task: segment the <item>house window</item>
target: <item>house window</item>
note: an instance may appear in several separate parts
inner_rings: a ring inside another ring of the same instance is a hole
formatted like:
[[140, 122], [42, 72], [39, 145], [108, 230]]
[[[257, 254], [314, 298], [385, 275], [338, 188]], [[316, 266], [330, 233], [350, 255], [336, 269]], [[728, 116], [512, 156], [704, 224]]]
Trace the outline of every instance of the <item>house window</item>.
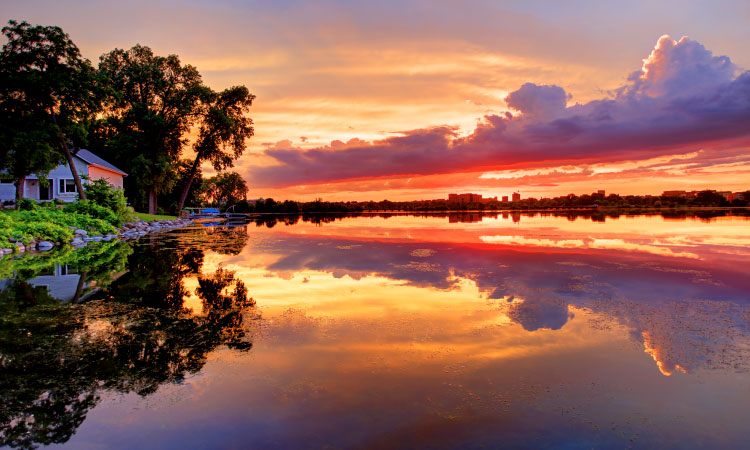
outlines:
[[60, 265], [60, 275], [69, 275], [78, 274], [79, 272], [75, 266], [64, 265]]
[[73, 179], [60, 179], [59, 182], [59, 191], [61, 194], [66, 193], [73, 193], [77, 192], [75, 183]]

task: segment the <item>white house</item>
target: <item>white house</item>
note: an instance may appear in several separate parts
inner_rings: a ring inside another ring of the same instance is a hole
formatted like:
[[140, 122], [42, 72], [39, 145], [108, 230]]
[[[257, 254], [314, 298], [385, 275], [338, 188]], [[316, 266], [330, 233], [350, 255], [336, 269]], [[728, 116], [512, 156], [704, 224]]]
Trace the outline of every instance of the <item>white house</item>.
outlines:
[[[49, 172], [47, 187], [42, 187], [36, 175], [30, 175], [26, 178], [23, 197], [41, 201], [59, 199], [68, 202], [75, 201], [77, 197], [76, 187], [70, 170], [67, 164], [62, 164]], [[72, 156], [79, 175], [86, 175], [93, 181], [104, 177], [113, 187], [123, 188], [123, 177], [128, 175], [113, 165], [85, 149], [80, 149]], [[14, 181], [0, 180], [0, 201], [14, 200], [16, 192]]]

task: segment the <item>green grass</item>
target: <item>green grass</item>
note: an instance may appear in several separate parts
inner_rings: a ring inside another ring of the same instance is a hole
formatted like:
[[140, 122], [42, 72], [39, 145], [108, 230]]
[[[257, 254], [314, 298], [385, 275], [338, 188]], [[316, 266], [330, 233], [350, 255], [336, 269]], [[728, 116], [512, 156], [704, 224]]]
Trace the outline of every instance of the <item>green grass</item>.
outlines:
[[139, 218], [144, 221], [149, 222], [160, 220], [173, 220], [177, 218], [176, 216], [168, 215], [153, 215], [145, 213], [141, 213], [135, 212], [132, 216]]

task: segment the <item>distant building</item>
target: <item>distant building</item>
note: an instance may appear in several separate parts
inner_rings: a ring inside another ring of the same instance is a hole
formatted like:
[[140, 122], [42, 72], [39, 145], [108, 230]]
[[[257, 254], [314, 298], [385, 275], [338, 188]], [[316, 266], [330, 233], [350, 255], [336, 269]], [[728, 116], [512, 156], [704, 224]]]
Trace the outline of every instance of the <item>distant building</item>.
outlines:
[[667, 197], [687, 197], [687, 192], [683, 190], [670, 190], [668, 191], [663, 191], [662, 196]]
[[597, 194], [604, 196], [605, 196], [605, 190], [599, 190], [598, 189]]
[[503, 202], [507, 202], [509, 201], [509, 197], [506, 195], [507, 196], [503, 196], [502, 199]]
[[512, 194], [512, 201], [519, 201], [521, 200], [521, 196], [520, 193], [516, 192]]
[[727, 201], [740, 200], [745, 200], [744, 195], [744, 194], [740, 192], [736, 192], [734, 193], [729, 193], [726, 197]]
[[479, 203], [486, 203], [492, 201], [497, 201], [497, 197], [489, 198], [484, 198], [479, 194], [468, 193], [466, 194], [449, 194], [447, 200], [449, 204], [456, 204]]

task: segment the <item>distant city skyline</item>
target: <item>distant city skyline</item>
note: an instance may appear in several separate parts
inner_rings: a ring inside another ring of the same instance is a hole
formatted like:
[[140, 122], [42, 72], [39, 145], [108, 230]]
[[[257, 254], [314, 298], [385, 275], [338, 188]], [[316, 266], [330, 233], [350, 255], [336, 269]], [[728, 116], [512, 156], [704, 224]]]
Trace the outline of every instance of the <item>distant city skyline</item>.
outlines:
[[185, 2], [178, 5], [161, 1], [118, 3], [32, 1], [3, 4], [1, 18], [62, 27], [95, 65], [100, 55], [116, 47], [129, 48], [137, 43], [152, 47], [157, 54], [178, 54], [182, 62], [196, 66], [213, 89], [245, 84], [257, 97], [251, 112], [256, 133], [235, 169], [248, 181], [251, 197], [302, 200], [364, 200], [371, 199], [416, 200], [465, 191], [498, 198], [520, 191], [523, 197], [550, 197], [603, 190], [624, 195], [656, 194], [666, 190], [747, 190], [750, 171], [750, 57], [744, 45], [750, 40], [750, 5], [741, 1], [633, 1], [617, 5], [580, 0], [563, 4], [539, 1], [425, 2], [421, 1], [362, 3], [334, 1], [314, 2]]

